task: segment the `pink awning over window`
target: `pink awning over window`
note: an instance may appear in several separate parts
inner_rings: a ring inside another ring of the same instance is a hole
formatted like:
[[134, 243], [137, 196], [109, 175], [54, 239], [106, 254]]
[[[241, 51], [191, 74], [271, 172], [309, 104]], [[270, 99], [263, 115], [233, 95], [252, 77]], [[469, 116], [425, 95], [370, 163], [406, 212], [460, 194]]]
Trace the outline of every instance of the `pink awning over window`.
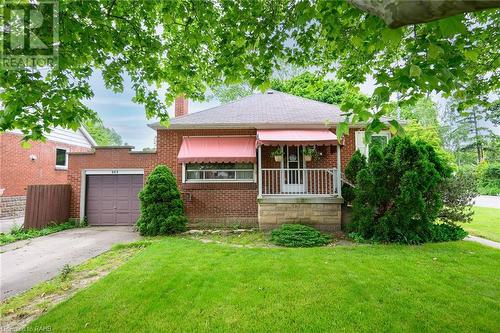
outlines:
[[338, 145], [337, 136], [327, 129], [305, 129], [303, 130], [257, 130], [257, 145], [267, 145], [271, 146], [286, 145], [307, 146], [308, 145]]
[[184, 137], [182, 143], [178, 156], [178, 163], [256, 163], [255, 137]]

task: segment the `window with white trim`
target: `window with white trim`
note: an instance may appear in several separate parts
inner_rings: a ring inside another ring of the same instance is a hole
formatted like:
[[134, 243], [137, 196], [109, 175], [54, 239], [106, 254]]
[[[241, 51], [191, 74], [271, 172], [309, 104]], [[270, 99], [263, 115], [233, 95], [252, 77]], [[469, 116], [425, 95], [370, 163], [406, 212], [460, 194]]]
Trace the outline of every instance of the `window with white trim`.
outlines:
[[387, 145], [390, 138], [390, 131], [381, 131], [378, 133], [373, 133], [371, 136], [371, 140], [370, 144], [366, 144], [364, 140], [365, 135], [365, 131], [355, 131], [355, 140], [356, 150], [359, 150], [363, 155], [368, 156], [369, 152], [369, 147], [374, 145], [378, 145], [384, 147]]
[[254, 182], [255, 178], [255, 166], [251, 163], [190, 163], [184, 165], [185, 179], [186, 182]]
[[68, 165], [68, 163], [67, 150], [65, 149], [60, 148], [56, 148], [56, 168], [59, 169], [67, 169]]

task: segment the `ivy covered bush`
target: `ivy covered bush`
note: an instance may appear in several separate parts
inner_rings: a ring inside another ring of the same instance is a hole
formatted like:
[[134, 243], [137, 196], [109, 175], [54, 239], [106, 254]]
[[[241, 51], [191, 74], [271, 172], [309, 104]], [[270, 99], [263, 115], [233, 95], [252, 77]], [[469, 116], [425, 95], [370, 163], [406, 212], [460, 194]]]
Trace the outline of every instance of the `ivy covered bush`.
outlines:
[[144, 187], [139, 194], [139, 198], [141, 202], [141, 214], [137, 222], [138, 229], [141, 235], [153, 236], [177, 233], [186, 230], [188, 221], [184, 213], [184, 206], [177, 184], [176, 179], [171, 170], [167, 167], [163, 165], [158, 165], [151, 173], [148, 178]]
[[323, 246], [329, 244], [332, 239], [328, 236], [311, 227], [299, 224], [284, 224], [271, 232], [271, 242], [279, 246], [292, 247], [308, 247]]
[[356, 179], [355, 197], [353, 203], [353, 220], [350, 226], [351, 232], [366, 240], [381, 242], [393, 242], [413, 244], [434, 241], [441, 241], [462, 238], [466, 235], [460, 227], [446, 224], [439, 226], [436, 222], [443, 207], [443, 186], [452, 173], [446, 162], [441, 159], [430, 145], [422, 141], [413, 142], [408, 138], [402, 138], [396, 137], [391, 140], [383, 150], [378, 147], [371, 147], [367, 165], [358, 172]]

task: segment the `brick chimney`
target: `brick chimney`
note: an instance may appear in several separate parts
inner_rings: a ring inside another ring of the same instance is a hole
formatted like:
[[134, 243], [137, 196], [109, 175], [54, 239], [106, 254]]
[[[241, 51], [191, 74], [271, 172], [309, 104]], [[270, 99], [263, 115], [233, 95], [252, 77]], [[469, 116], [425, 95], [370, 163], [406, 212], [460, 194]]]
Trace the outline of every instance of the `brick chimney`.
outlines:
[[185, 98], [184, 95], [179, 95], [175, 100], [174, 106], [175, 110], [175, 118], [186, 115], [188, 114], [188, 99]]

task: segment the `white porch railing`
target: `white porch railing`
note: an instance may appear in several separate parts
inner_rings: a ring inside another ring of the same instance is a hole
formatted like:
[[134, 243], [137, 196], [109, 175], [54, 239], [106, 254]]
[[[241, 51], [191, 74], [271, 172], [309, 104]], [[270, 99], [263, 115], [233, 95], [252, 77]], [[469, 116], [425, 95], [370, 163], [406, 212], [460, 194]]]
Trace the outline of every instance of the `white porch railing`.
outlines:
[[336, 168], [328, 169], [275, 169], [263, 168], [260, 172], [259, 183], [260, 195], [264, 196], [268, 195], [299, 196], [340, 196], [339, 180], [340, 178]]

